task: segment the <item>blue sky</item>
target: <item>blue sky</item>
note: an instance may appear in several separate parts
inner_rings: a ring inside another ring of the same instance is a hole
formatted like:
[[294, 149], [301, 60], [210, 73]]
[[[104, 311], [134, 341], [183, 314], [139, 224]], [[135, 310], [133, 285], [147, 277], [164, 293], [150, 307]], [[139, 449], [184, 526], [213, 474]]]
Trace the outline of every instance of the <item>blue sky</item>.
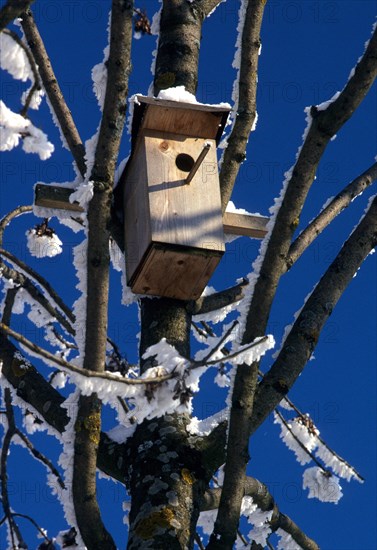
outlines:
[[[376, 254], [368, 258], [340, 301], [323, 332], [314, 357], [289, 395], [300, 409], [311, 414], [327, 443], [356, 468], [366, 480], [363, 486], [354, 481], [342, 483], [344, 496], [337, 506], [308, 500], [302, 488], [302, 468], [279, 439], [277, 427], [269, 420], [260, 428], [250, 444], [252, 463], [249, 473], [268, 484], [282, 511], [290, 516], [326, 550], [373, 550], [377, 543], [375, 523], [376, 501]], [[262, 52], [259, 60], [258, 125], [249, 142], [247, 159], [241, 169], [233, 196], [235, 206], [266, 215], [281, 187], [284, 172], [293, 164], [305, 125], [304, 107], [325, 101], [342, 88], [369, 38], [377, 7], [375, 0], [304, 1], [268, 0], [262, 32]], [[90, 69], [103, 59], [102, 51], [107, 41], [106, 29], [109, 1], [35, 0], [36, 19], [60, 83], [83, 140], [92, 137], [99, 123], [99, 111], [92, 91]], [[328, 146], [306, 205], [298, 231], [317, 214], [323, 203], [373, 163], [377, 144], [376, 91], [375, 87], [355, 115]], [[353, 203], [311, 247], [281, 283], [269, 326], [278, 343], [284, 330], [363, 213], [373, 189]], [[69, 154], [61, 149], [58, 134], [45, 106], [31, 115], [34, 123], [45, 131], [57, 148], [50, 160], [43, 162], [18, 150], [1, 154], [0, 215], [18, 205], [32, 202], [32, 186], [37, 181], [48, 183], [70, 181], [73, 177]], [[236, 36], [238, 1], [228, 0], [204, 23], [197, 100], [210, 103], [230, 100], [235, 71], [231, 67]], [[13, 487], [13, 507], [25, 512], [32, 505], [37, 518], [53, 535], [58, 522], [58, 508], [44, 488], [43, 470], [25, 459], [25, 451], [14, 447], [11, 471], [20, 479]], [[46, 274], [71, 304], [76, 297], [74, 272], [69, 267], [73, 245], [80, 239], [65, 229], [58, 232], [65, 245], [63, 254], [51, 260], [37, 261], [27, 254], [24, 236], [26, 229], [36, 222], [25, 217], [16, 221], [6, 236], [6, 246]], [[120, 276], [113, 274], [109, 332], [131, 361], [135, 360], [137, 345], [137, 318], [135, 308], [120, 308]], [[258, 241], [243, 239], [232, 242], [211, 283], [217, 289], [234, 284], [236, 278], [246, 275], [259, 247]], [[133, 42], [133, 71], [130, 82], [130, 93], [147, 93], [151, 80], [151, 53], [155, 48], [155, 37], [145, 36]], [[101, 496], [105, 516], [120, 547], [124, 538], [121, 505], [123, 494], [110, 482], [100, 482]], [[214, 390], [209, 375], [203, 382], [203, 390], [195, 400], [198, 416], [214, 413], [222, 407], [223, 392]], [[1, 74], [1, 98], [16, 111], [23, 86]], [[37, 331], [20, 319], [15, 319], [15, 330], [26, 330], [30, 339], [42, 338]], [[136, 7], [145, 8], [150, 18], [158, 8], [157, 0], [145, 0]], [[57, 458], [59, 448], [38, 435], [36, 441]], [[128, 136], [124, 136], [121, 159], [128, 154]], [[269, 355], [263, 365], [266, 370], [272, 361]], [[42, 506], [48, 504], [48, 521]]]

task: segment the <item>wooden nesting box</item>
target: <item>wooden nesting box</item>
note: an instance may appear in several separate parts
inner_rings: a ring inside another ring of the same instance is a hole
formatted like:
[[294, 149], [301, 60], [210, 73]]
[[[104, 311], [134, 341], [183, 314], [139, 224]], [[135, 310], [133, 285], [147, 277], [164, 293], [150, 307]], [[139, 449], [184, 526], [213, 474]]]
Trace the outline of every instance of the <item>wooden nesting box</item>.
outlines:
[[224, 238], [216, 150], [228, 113], [228, 108], [216, 107], [155, 99], [139, 96], [135, 104], [132, 131], [132, 153], [120, 181], [123, 197], [127, 283], [135, 293], [156, 295], [186, 300], [198, 298], [202, 292], [224, 253]]

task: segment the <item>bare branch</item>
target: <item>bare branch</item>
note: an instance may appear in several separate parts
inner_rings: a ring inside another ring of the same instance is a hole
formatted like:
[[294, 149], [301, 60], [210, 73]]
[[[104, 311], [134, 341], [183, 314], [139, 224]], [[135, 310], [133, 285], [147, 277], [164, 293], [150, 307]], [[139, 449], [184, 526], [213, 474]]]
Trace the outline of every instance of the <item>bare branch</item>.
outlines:
[[34, 20], [31, 10], [27, 10], [22, 15], [22, 27], [29, 46], [36, 63], [38, 66], [39, 73], [50, 102], [58, 120], [60, 127], [79, 170], [82, 176], [84, 176], [86, 169], [84, 157], [85, 153], [84, 146], [78, 132], [69, 109], [66, 104], [41, 37]]
[[256, 116], [256, 100], [257, 76], [259, 52], [261, 43], [260, 38], [260, 32], [266, 0], [248, 0], [247, 5], [241, 43], [241, 59], [238, 88], [239, 97], [235, 122], [224, 153], [220, 176], [220, 183], [223, 213], [229, 201], [241, 163], [246, 159], [246, 147]]
[[28, 9], [30, 5], [35, 1], [33, 0], [8, 0], [5, 5], [1, 8], [0, 13], [0, 31], [6, 27], [10, 23]]
[[331, 314], [336, 304], [366, 257], [377, 244], [377, 199], [375, 198], [366, 214], [344, 245], [317, 285], [308, 299], [290, 331], [278, 356], [271, 368], [264, 376], [257, 389], [251, 423], [251, 432], [253, 433], [288, 392], [308, 361], [317, 343], [321, 331], [326, 321]]
[[348, 185], [335, 197], [331, 201], [323, 210], [302, 232], [292, 244], [289, 249], [287, 257], [287, 269], [291, 268], [301, 255], [310, 245], [315, 239], [331, 222], [340, 212], [350, 205], [352, 201], [377, 179], [377, 163], [375, 163], [362, 174], [356, 178]]

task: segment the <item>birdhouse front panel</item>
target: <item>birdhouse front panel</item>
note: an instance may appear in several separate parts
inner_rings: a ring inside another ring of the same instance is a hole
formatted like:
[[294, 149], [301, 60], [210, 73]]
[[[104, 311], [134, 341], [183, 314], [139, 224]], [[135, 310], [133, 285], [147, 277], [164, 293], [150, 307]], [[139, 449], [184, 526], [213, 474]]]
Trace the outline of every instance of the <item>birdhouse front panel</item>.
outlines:
[[[127, 283], [135, 293], [163, 296], [186, 300], [199, 298], [224, 253], [224, 239], [216, 148], [220, 115], [211, 113], [206, 108], [202, 114], [196, 105], [194, 110], [187, 106], [171, 107], [171, 102], [158, 101], [154, 103], [148, 98], [137, 135], [133, 142], [133, 151], [124, 174], [124, 210]], [[212, 123], [206, 127], [200, 115]], [[184, 125], [178, 112], [184, 113]]]

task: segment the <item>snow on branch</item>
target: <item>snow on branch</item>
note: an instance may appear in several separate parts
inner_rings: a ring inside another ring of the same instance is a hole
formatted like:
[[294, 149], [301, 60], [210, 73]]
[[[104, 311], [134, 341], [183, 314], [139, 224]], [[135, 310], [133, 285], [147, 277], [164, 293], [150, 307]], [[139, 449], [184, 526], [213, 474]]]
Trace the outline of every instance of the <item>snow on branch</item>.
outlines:
[[37, 153], [41, 160], [49, 159], [54, 150], [54, 146], [48, 140], [46, 135], [39, 129], [34, 126], [31, 121], [18, 114], [13, 112], [0, 99], [0, 132], [1, 136], [0, 151], [9, 151], [18, 145], [21, 139], [23, 150], [27, 153]]

